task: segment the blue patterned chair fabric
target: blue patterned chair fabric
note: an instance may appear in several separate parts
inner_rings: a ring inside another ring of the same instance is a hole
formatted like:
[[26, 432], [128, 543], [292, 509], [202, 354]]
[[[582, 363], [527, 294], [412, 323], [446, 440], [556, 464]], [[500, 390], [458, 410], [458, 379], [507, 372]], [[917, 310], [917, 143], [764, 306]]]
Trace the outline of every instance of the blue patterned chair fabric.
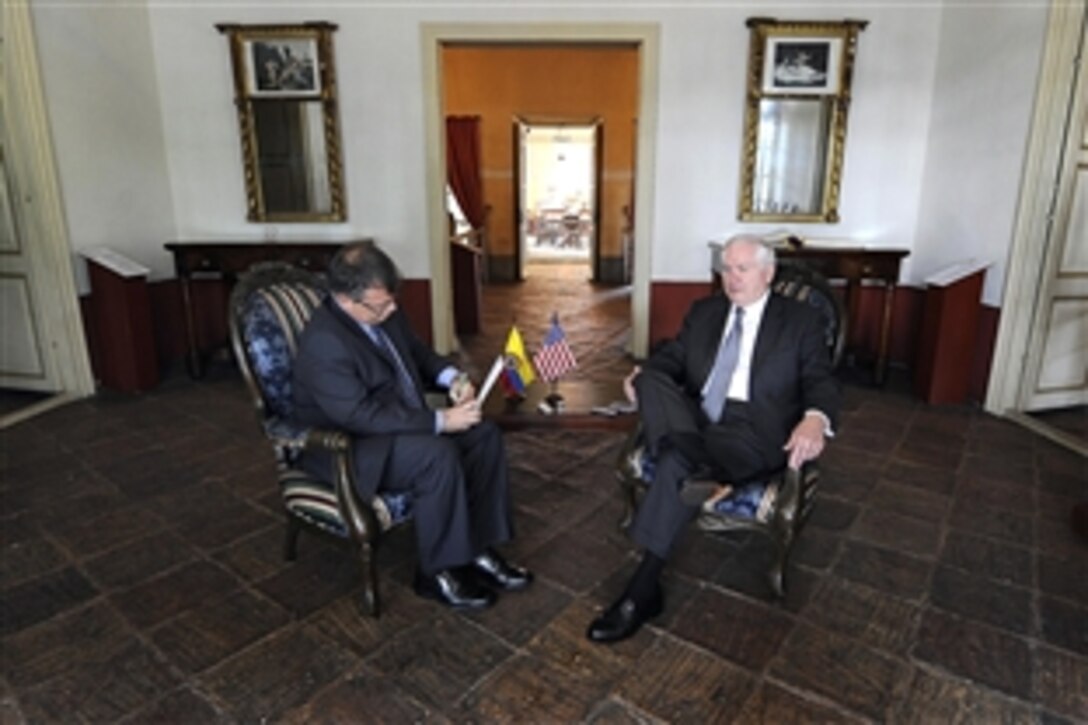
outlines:
[[[819, 483], [819, 468], [814, 460], [804, 465], [798, 476], [787, 470], [766, 480], [740, 482], [728, 496], [716, 502], [712, 510], [703, 510], [697, 518], [697, 526], [704, 531], [722, 532], [747, 530], [767, 534], [778, 546], [778, 556], [773, 559], [768, 574], [771, 587], [779, 597], [784, 595], [786, 561], [794, 539], [810, 513]], [[845, 342], [844, 314], [841, 303], [822, 276], [807, 267], [793, 264], [780, 264], [772, 286], [775, 292], [813, 306], [820, 312], [826, 323], [826, 340], [834, 365], [838, 365]], [[642, 445], [641, 425], [634, 431], [621, 451], [617, 475], [625, 499], [625, 511], [620, 526], [625, 527], [630, 522], [642, 490], [653, 481], [655, 462]]]
[[292, 365], [297, 349], [298, 336], [325, 295], [317, 276], [285, 264], [272, 262], [255, 265], [239, 281], [231, 297], [231, 333], [237, 358], [256, 401], [263, 431], [275, 450], [280, 490], [289, 516], [286, 548], [289, 558], [293, 558], [297, 528], [296, 520], [343, 539], [362, 537], [364, 562], [369, 575], [366, 585], [366, 601], [372, 614], [378, 614], [377, 580], [370, 559], [370, 548], [380, 533], [412, 518], [412, 500], [407, 493], [381, 493], [368, 502], [374, 525], [354, 533], [345, 519], [345, 513], [334, 482], [316, 477], [296, 466], [303, 449], [318, 447], [328, 450], [347, 449], [347, 436], [337, 431], [318, 431], [292, 423]]

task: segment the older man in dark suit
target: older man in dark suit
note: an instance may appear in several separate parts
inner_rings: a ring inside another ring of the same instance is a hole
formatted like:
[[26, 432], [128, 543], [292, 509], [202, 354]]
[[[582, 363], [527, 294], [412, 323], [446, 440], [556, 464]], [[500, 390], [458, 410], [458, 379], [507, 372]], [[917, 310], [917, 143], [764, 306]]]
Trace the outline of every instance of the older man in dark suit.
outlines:
[[[392, 260], [371, 242], [352, 243], [339, 250], [329, 266], [329, 296], [316, 311], [301, 336], [294, 370], [293, 393], [296, 420], [305, 425], [340, 428], [352, 434], [356, 486], [361, 497], [371, 499], [378, 490], [411, 491], [419, 564], [414, 585], [417, 593], [457, 608], [482, 608], [494, 603], [494, 590], [522, 589], [531, 582], [531, 573], [505, 562], [493, 547], [513, 537], [505, 451], [501, 433], [491, 421], [482, 421], [473, 385], [447, 360], [415, 337], [395, 300], [400, 277]], [[423, 393], [425, 387], [448, 389], [453, 406], [438, 410], [428, 408]], [[328, 475], [331, 462], [327, 456], [309, 456], [301, 464], [318, 475]]]
[[638, 404], [648, 446], [657, 459], [655, 478], [632, 523], [629, 534], [644, 549], [643, 559], [621, 597], [592, 622], [586, 636], [595, 642], [613, 642], [630, 636], [664, 608], [659, 575], [680, 534], [699, 511], [700, 501], [712, 492], [700, 478], [711, 475], [738, 482], [768, 475], [788, 464], [795, 468], [819, 455], [833, 428], [838, 409], [839, 387], [834, 377], [818, 313], [807, 306], [770, 292], [775, 269], [774, 251], [755, 236], [737, 236], [725, 244], [722, 251], [722, 285], [725, 293], [697, 301], [686, 316], [680, 334], [660, 347], [624, 381], [628, 396]]

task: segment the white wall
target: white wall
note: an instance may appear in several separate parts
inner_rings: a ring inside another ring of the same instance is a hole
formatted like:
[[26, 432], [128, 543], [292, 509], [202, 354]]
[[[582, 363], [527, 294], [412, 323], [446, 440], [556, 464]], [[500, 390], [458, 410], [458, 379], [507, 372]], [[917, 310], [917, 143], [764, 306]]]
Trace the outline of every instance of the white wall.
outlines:
[[968, 259], [993, 262], [986, 275], [983, 299], [985, 304], [1000, 305], [1038, 76], [1048, 11], [1044, 4], [1012, 4], [996, 9], [991, 2], [951, 5], [944, 13], [935, 90], [931, 102], [932, 114], [914, 253], [915, 281], [920, 281], [947, 264]]
[[[146, 7], [140, 3], [67, 5], [45, 2], [32, 5], [41, 72], [72, 251], [106, 245], [146, 265], [158, 256], [155, 248], [176, 235], [161, 117], [161, 96], [154, 69], [154, 56]], [[80, 293], [88, 291], [85, 262], [80, 258], [74, 262]], [[163, 273], [162, 265], [156, 265], [155, 272]]]
[[[39, 10], [47, 79], [76, 90], [84, 81], [70, 69], [90, 70], [89, 88], [125, 102], [131, 75], [145, 88], [153, 56], [168, 172], [163, 172], [162, 149], [148, 131], [156, 99], [114, 106], [91, 130], [100, 132], [133, 114], [140, 133], [115, 137], [92, 152], [79, 148], [86, 135], [79, 117], [78, 105], [100, 106], [84, 92], [80, 102], [49, 92], [68, 203], [98, 230], [92, 236], [128, 235], [136, 258], [164, 277], [173, 273], [161, 243], [170, 239], [377, 237], [411, 277], [430, 277], [429, 231], [427, 227], [421, 22], [659, 23], [661, 29], [651, 271], [654, 280], [702, 280], [706, 277], [707, 241], [742, 229], [773, 230], [784, 225], [743, 225], [736, 221], [749, 15], [835, 20], [850, 17], [871, 21], [860, 40], [847, 142], [839, 224], [790, 226], [802, 235], [850, 240], [875, 246], [916, 248], [904, 276], [911, 282], [938, 264], [936, 233], [950, 214], [941, 201], [958, 183], [945, 172], [966, 165], [946, 159], [946, 153], [966, 141], [988, 160], [971, 175], [980, 189], [957, 188], [963, 198], [951, 206], [960, 220], [993, 209], [981, 197], [1011, 201], [1018, 177], [1033, 75], [1041, 39], [1041, 12], [1021, 8], [995, 9], [977, 26], [969, 12], [932, 4], [778, 3], [626, 7], [624, 2], [572, 4], [461, 3], [441, 0], [423, 5], [294, 3], [287, 5], [151, 4], [149, 38], [140, 38], [145, 9], [127, 4], [90, 15], [135, 14], [121, 22], [126, 32], [101, 27], [78, 46], [66, 47], [62, 40], [83, 26], [67, 17], [71, 9]], [[335, 35], [348, 214], [346, 224], [267, 226], [248, 223], [226, 38], [213, 27], [220, 22], [299, 22], [312, 19], [340, 24]], [[984, 253], [1004, 257], [1012, 220], [991, 217], [956, 243], [975, 239]], [[961, 65], [972, 72], [965, 84], [987, 101], [972, 124], [955, 118]], [[121, 179], [104, 191], [85, 185], [96, 165], [107, 160]], [[127, 196], [130, 206], [117, 218], [100, 209], [100, 195]], [[160, 188], [168, 180], [175, 223], [163, 224]], [[73, 247], [89, 244], [88, 235], [72, 214]], [[934, 79], [944, 75], [941, 101], [933, 106]], [[928, 139], [933, 107], [939, 112], [932, 141]], [[946, 193], [924, 193], [930, 183], [944, 186]], [[119, 193], [145, 179], [149, 186]], [[942, 12], [951, 17], [942, 37]], [[971, 50], [987, 56], [973, 62]]]

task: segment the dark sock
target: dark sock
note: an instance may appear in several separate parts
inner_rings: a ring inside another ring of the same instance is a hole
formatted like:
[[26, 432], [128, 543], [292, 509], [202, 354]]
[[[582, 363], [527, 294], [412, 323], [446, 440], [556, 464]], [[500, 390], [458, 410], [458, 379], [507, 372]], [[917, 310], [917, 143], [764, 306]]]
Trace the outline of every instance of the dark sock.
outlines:
[[647, 550], [629, 583], [625, 594], [637, 603], [647, 603], [656, 593], [659, 587], [659, 579], [664, 566], [665, 560]]

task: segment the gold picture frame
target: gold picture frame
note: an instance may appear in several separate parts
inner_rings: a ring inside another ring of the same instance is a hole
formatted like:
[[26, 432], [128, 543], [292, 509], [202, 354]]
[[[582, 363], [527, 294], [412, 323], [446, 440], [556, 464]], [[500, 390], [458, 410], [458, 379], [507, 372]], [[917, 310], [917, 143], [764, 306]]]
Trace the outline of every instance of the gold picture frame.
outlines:
[[247, 200], [247, 219], [254, 222], [340, 222], [346, 219], [333, 40], [337, 25], [323, 21], [294, 25], [262, 24], [257, 25], [219, 24], [215, 27], [228, 37], [239, 125]]
[[859, 31], [867, 27], [867, 21], [850, 19], [836, 22], [808, 21], [782, 21], [771, 18], [752, 18], [747, 21], [750, 37], [739, 209], [738, 217], [744, 221], [837, 222], [848, 112]]

